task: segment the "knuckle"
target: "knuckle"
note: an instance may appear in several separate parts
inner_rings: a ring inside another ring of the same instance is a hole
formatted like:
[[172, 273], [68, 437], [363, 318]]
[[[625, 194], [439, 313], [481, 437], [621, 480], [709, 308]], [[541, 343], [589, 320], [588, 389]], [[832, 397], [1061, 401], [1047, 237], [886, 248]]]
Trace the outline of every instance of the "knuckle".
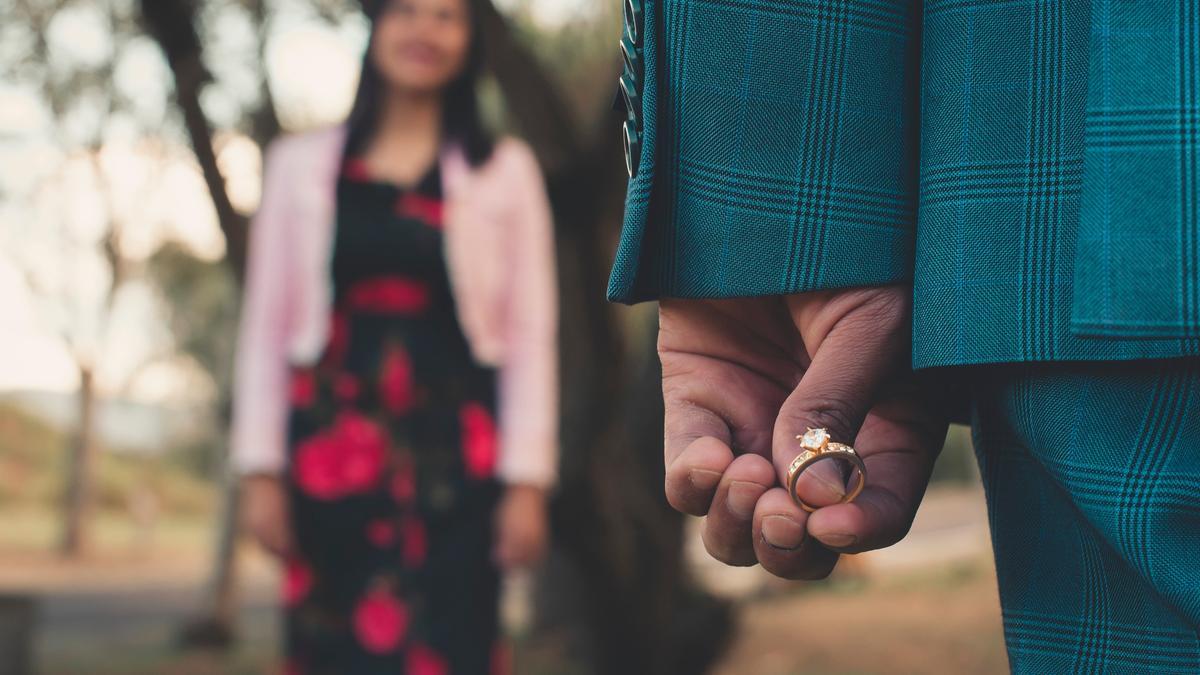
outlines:
[[673, 352], [660, 349], [658, 353], [661, 367], [661, 375], [664, 389], [664, 393], [668, 393], [681, 385], [680, 378], [684, 377], [692, 372], [692, 367], [686, 358], [682, 358], [679, 354]]
[[869, 321], [874, 325], [890, 328], [903, 323], [909, 303], [908, 295], [901, 293], [892, 292], [888, 289], [880, 289], [871, 295], [859, 306], [859, 312], [865, 321]]
[[[831, 574], [834, 565], [812, 560], [801, 552], [797, 552], [774, 561], [768, 571], [778, 577], [790, 580], [800, 580], [813, 581], [825, 579]], [[768, 566], [764, 562], [764, 567]]]
[[797, 411], [794, 416], [795, 421], [812, 428], [825, 428], [830, 430], [831, 435], [835, 436], [835, 440], [852, 439], [855, 434], [858, 423], [851, 411], [855, 408], [845, 397], [828, 396], [807, 402], [797, 407]]
[[910, 294], [901, 287], [869, 287], [847, 297], [846, 316], [879, 326], [889, 326], [903, 322], [911, 302]]
[[888, 288], [876, 288], [845, 298], [845, 303], [838, 308], [840, 312], [835, 322], [846, 341], [851, 344], [855, 343], [865, 348], [886, 350], [908, 340], [910, 299], [907, 295]]
[[716, 561], [726, 565], [731, 565], [729, 558], [721, 548], [706, 543], [705, 548], [710, 557]]
[[692, 487], [684, 487], [681, 483], [686, 484], [686, 477], [682, 481], [674, 479], [668, 474], [664, 489], [666, 499], [669, 505], [678, 512], [695, 516], [704, 516], [707, 511], [707, 505]]
[[720, 528], [714, 523], [707, 520], [702, 530], [701, 539], [707, 553], [716, 560], [726, 565], [742, 567], [755, 565], [758, 561], [751, 547], [747, 546], [740, 546], [734, 542], [738, 538], [736, 532], [727, 531], [729, 528]]
[[813, 540], [807, 538], [796, 550], [787, 552], [771, 551], [762, 558], [762, 567], [775, 576], [791, 580], [822, 580], [830, 575], [839, 557], [837, 553], [819, 546], [813, 546]]
[[906, 537], [911, 527], [911, 521], [900, 524], [893, 528], [889, 528], [882, 533], [877, 542], [872, 544], [871, 548], [885, 548], [898, 543]]
[[794, 580], [799, 580], [816, 581], [825, 579], [829, 577], [832, 571], [832, 567], [825, 566], [814, 568], [801, 567], [795, 570], [791, 578]]
[[720, 537], [712, 531], [713, 525], [707, 522], [702, 530], [701, 540], [707, 553], [713, 558], [720, 562], [728, 564], [729, 551], [729, 547], [722, 542]]

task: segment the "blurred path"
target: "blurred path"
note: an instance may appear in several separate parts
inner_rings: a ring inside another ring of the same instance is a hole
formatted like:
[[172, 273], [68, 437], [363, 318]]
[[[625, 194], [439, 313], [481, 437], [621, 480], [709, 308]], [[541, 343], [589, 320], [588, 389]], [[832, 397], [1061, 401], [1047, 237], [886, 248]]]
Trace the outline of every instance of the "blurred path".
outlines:
[[917, 573], [909, 572], [884, 580], [872, 580], [865, 584], [842, 581], [741, 604], [741, 632], [714, 675], [891, 675], [896, 673], [931, 675], [970, 673], [974, 675], [1002, 675], [1008, 672], [994, 572], [987, 557], [974, 562]]
[[[719, 675], [778, 675], [856, 673], [1003, 673], [1006, 669], [982, 493], [977, 490], [938, 489], [929, 493], [906, 540], [890, 549], [845, 559], [830, 582], [814, 584], [782, 582], [755, 568], [729, 568], [708, 558], [697, 536], [690, 539], [688, 554], [698, 578], [715, 591], [738, 600], [743, 626]], [[273, 607], [278, 582], [274, 564], [247, 549], [241, 557], [242, 639], [231, 656], [208, 653], [179, 654], [173, 647], [176, 631], [195, 609], [205, 578], [205, 556], [201, 549], [159, 555], [87, 560], [69, 564], [50, 557], [0, 557], [0, 591], [31, 590], [40, 598], [39, 635], [35, 660], [44, 675], [75, 673], [133, 675], [159, 673], [206, 675], [269, 672], [278, 642], [278, 619]]]
[[38, 599], [37, 642], [34, 654], [39, 673], [182, 673], [264, 672], [277, 643], [278, 622], [273, 607], [276, 583], [272, 566], [258, 555], [243, 555], [242, 614], [243, 639], [230, 659], [216, 653], [187, 655], [184, 659], [173, 649], [177, 631], [197, 609], [205, 578], [204, 556], [163, 556], [82, 560], [70, 563], [51, 558], [5, 558], [0, 565], [0, 589], [7, 592], [32, 592]]
[[710, 559], [696, 536], [689, 553], [703, 582], [716, 591], [738, 601], [742, 628], [717, 675], [836, 675], [842, 673], [903, 673], [937, 675], [947, 673], [1002, 674], [1008, 671], [984, 498], [980, 488], [939, 488], [928, 491], [908, 536], [902, 542], [885, 550], [844, 558], [829, 581], [817, 583], [783, 582], [755, 568], [728, 568]]
[[985, 500], [981, 489], [959, 490], [942, 488], [930, 491], [919, 510], [909, 535], [895, 546], [861, 556], [872, 573], [885, 574], [890, 572], [909, 571], [932, 565], [955, 563], [990, 556], [991, 550]]

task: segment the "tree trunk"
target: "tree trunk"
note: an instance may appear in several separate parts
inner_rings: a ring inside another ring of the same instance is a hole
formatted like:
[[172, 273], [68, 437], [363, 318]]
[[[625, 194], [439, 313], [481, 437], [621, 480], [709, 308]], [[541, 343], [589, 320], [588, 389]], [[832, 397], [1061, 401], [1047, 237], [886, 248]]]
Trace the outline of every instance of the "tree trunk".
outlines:
[[[244, 280], [248, 219], [235, 211], [227, 193], [224, 178], [219, 169], [212, 143], [213, 131], [200, 105], [200, 90], [210, 77], [202, 62], [201, 44], [196, 29], [196, 4], [190, 0], [141, 0], [142, 20], [165, 54], [175, 82], [175, 97], [204, 179], [217, 213], [218, 223], [226, 240], [227, 260], [238, 282]], [[236, 616], [236, 563], [234, 554], [238, 527], [238, 489], [236, 477], [222, 470], [221, 503], [205, 606], [179, 629], [179, 644], [184, 647], [226, 646], [232, 643]], [[253, 125], [256, 132], [276, 134], [279, 128], [272, 100], [268, 94], [261, 110], [254, 116]], [[265, 15], [263, 3], [256, 1], [250, 5], [260, 23]], [[223, 428], [228, 429], [228, 399], [222, 395]], [[255, 138], [262, 148], [270, 138]]]
[[87, 545], [87, 526], [92, 505], [92, 477], [96, 453], [95, 424], [96, 409], [94, 371], [90, 365], [80, 365], [80, 386], [78, 392], [79, 417], [68, 458], [67, 474], [68, 478], [64, 493], [62, 538], [60, 544], [60, 553], [65, 557], [78, 557]]
[[215, 539], [212, 573], [209, 582], [209, 595], [212, 599], [212, 614], [221, 624], [232, 625], [236, 612], [237, 598], [236, 589], [237, 569], [233, 562], [235, 558], [240, 500], [240, 494], [238, 477], [230, 471], [225, 471], [222, 489], [222, 508]]
[[237, 476], [225, 469], [222, 461], [221, 480], [221, 504], [216, 526], [209, 574], [197, 613], [185, 622], [179, 629], [178, 644], [185, 648], [223, 648], [233, 645], [238, 606], [236, 553], [240, 492]]

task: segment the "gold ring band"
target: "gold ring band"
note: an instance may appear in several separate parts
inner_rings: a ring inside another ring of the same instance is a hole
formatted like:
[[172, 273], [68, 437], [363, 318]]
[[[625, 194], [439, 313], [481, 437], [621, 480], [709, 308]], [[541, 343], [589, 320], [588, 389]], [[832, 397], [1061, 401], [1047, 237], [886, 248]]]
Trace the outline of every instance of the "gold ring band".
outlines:
[[817, 510], [803, 501], [797, 493], [796, 486], [800, 475], [809, 467], [819, 461], [826, 459], [843, 460], [858, 469], [859, 478], [854, 487], [838, 503], [850, 502], [858, 496], [865, 486], [866, 470], [863, 460], [851, 446], [830, 441], [827, 431], [822, 428], [814, 429], [810, 428], [805, 434], [795, 437], [801, 440], [801, 447], [805, 449], [797, 455], [788, 467], [787, 476], [787, 485], [789, 493], [794, 501], [808, 513]]

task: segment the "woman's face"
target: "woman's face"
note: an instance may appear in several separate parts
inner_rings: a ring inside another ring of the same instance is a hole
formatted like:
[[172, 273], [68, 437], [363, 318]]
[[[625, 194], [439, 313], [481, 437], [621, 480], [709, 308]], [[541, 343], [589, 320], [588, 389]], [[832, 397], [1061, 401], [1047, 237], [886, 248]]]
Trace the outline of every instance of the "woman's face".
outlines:
[[376, 23], [371, 55], [372, 61], [386, 82], [393, 87], [423, 93], [442, 89], [463, 69], [468, 53], [471, 28], [467, 0], [381, 0], [384, 4]]

